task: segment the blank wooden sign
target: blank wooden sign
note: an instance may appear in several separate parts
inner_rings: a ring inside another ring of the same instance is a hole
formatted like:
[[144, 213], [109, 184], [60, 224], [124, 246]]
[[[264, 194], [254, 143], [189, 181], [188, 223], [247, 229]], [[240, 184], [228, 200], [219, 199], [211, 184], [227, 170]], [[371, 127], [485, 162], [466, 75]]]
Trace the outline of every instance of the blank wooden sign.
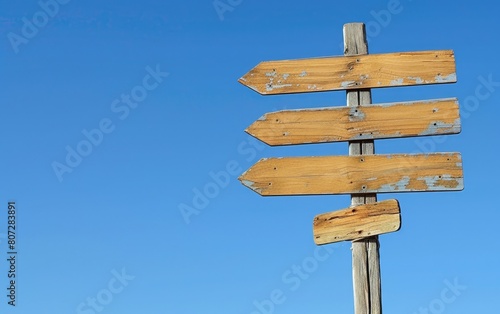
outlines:
[[270, 145], [284, 145], [364, 140], [418, 136], [454, 134], [459, 133], [461, 129], [458, 100], [456, 98], [409, 102], [391, 103], [364, 106], [360, 107], [333, 107], [313, 109], [289, 110], [267, 113], [260, 118], [247, 128], [245, 132]]
[[310, 92], [387, 87], [447, 83], [456, 83], [456, 70], [454, 54], [452, 50], [435, 51], [405, 52], [395, 53], [329, 57], [292, 60], [271, 61], [261, 62], [241, 78], [239, 82], [261, 94], [276, 94]]
[[435, 153], [431, 154], [402, 154], [380, 155], [346, 156], [297, 157], [275, 158], [265, 158], [260, 160], [238, 178], [245, 185], [261, 195], [306, 195], [375, 193], [434, 191], [455, 191], [463, 189], [463, 175], [461, 154], [457, 153]]
[[313, 227], [314, 240], [317, 245], [325, 244], [343, 241], [348, 241], [381, 234], [397, 231], [401, 228], [400, 206], [397, 200], [393, 199], [374, 203], [360, 205], [337, 211], [318, 215], [314, 218]]

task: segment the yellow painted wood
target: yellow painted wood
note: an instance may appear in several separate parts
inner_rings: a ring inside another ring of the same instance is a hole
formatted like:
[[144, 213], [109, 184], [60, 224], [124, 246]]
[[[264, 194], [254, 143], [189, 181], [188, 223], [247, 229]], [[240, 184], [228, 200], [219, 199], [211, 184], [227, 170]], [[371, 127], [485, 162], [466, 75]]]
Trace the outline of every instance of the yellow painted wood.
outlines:
[[393, 199], [374, 203], [360, 205], [328, 213], [318, 215], [314, 218], [313, 229], [314, 240], [317, 245], [361, 239], [366, 237], [383, 234], [399, 230], [401, 226], [400, 208], [397, 200]]
[[436, 100], [370, 105], [359, 107], [332, 107], [315, 109], [295, 110], [289, 110], [267, 113], [247, 128], [246, 132], [272, 146], [296, 144], [333, 142], [418, 136], [452, 134], [460, 133], [461, 128], [458, 102], [457, 98]]
[[246, 74], [239, 79], [240, 83], [262, 94], [276, 94], [310, 92], [357, 89], [444, 83], [451, 83], [456, 82], [456, 68], [453, 50], [440, 50], [435, 51], [405, 52], [395, 53], [329, 57], [261, 62]]
[[457, 153], [435, 153], [429, 154], [362, 155], [358, 156], [334, 156], [277, 158], [261, 159], [238, 178], [243, 184], [261, 195], [307, 195], [405, 192], [430, 191], [451, 191], [463, 189], [463, 175], [461, 154]]

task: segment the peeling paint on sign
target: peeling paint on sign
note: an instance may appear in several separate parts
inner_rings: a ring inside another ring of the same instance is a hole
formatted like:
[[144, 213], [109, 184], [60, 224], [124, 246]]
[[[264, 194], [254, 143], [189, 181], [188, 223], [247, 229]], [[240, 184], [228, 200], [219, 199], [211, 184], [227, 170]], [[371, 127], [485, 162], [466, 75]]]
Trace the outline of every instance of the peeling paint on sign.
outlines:
[[352, 137], [353, 140], [363, 140], [374, 139], [376, 134], [377, 135], [380, 133], [378, 132], [367, 132], [365, 133], [359, 133], [353, 136]]
[[449, 123], [445, 123], [442, 121], [433, 121], [435, 122], [431, 122], [427, 128], [428, 129], [426, 129], [419, 133], [419, 135], [430, 135], [439, 133], [438, 131], [442, 129], [448, 129], [453, 127], [453, 125]]
[[274, 84], [269, 84], [269, 85], [266, 89], [266, 90], [271, 91], [275, 89], [286, 88], [286, 87], [290, 87], [293, 85], [291, 84], [278, 84], [272, 85]]
[[385, 184], [380, 187], [380, 192], [392, 192], [402, 190], [406, 190], [407, 187], [410, 181], [410, 177], [406, 176], [405, 175], [402, 179], [397, 182], [388, 184]]
[[424, 80], [422, 78], [418, 77], [407, 77], [407, 79], [412, 80], [414, 80], [416, 84], [423, 84], [424, 82]]
[[444, 175], [436, 176], [430, 176], [419, 179], [420, 180], [425, 181], [428, 190], [458, 189], [463, 189], [463, 178], [454, 178], [448, 174]]
[[262, 188], [259, 188], [255, 186], [255, 182], [247, 180], [242, 180], [241, 183], [251, 189], [260, 194], [262, 193]]
[[446, 123], [442, 121], [435, 121], [430, 123], [427, 129], [426, 129], [418, 134], [421, 135], [430, 135], [442, 133], [447, 131], [451, 131], [455, 133], [457, 133], [461, 130], [460, 121], [461, 120], [457, 119], [452, 123]]
[[456, 75], [456, 73], [452, 73], [447, 76], [444, 77], [440, 74], [439, 74], [435, 77], [435, 81], [439, 83], [454, 82], [457, 80]]
[[395, 80], [391, 80], [390, 85], [392, 86], [396, 86], [403, 85], [404, 80], [403, 78], [399, 78]]
[[256, 120], [258, 121], [266, 121], [267, 119], [267, 114], [265, 114], [263, 115]]
[[346, 88], [354, 86], [356, 86], [356, 82], [354, 81], [345, 81], [341, 83], [342, 88]]
[[278, 73], [274, 70], [270, 72], [266, 72], [265, 75], [268, 77], [275, 77], [277, 74]]
[[351, 107], [349, 111], [349, 121], [361, 121], [365, 119], [365, 115], [363, 111], [362, 111], [360, 107]]

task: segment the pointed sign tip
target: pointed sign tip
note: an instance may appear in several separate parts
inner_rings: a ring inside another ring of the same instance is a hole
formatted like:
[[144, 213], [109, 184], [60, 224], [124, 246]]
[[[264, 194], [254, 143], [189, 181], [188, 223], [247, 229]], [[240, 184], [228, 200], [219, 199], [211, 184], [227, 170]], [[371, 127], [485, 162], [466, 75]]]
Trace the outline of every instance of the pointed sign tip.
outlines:
[[249, 85], [249, 83], [246, 79], [245, 76], [244, 76], [239, 79], [238, 80], [239, 83], [243, 85], [260, 94], [261, 95], [265, 95], [268, 93], [260, 91], [258, 88], [252, 85]]
[[240, 177], [241, 179], [240, 180], [242, 184], [252, 190], [258, 194], [262, 195], [262, 188], [255, 186], [255, 182], [250, 180], [245, 179], [241, 177]]
[[246, 171], [240, 175], [237, 179], [242, 183], [244, 184], [243, 181], [247, 171]]
[[263, 143], [270, 146], [275, 146], [276, 144], [271, 141], [270, 142], [268, 138], [261, 138], [261, 137], [258, 133], [258, 128], [256, 131], [255, 126], [255, 121], [254, 123], [245, 129], [244, 132]]

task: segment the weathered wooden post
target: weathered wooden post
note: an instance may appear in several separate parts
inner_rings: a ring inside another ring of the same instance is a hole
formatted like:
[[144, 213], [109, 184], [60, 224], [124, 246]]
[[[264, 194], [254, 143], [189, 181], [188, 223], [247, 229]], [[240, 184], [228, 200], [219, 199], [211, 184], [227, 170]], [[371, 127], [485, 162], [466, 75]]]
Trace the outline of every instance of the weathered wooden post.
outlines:
[[[380, 268], [379, 245], [378, 236], [374, 236], [368, 238], [352, 241], [352, 268], [353, 274], [354, 308], [356, 314], [381, 314], [381, 283]], [[344, 38], [344, 54], [347, 56], [368, 54], [368, 47], [364, 23], [349, 23], [344, 26], [343, 34]], [[356, 107], [371, 104], [371, 89], [347, 90], [347, 106], [352, 107]], [[362, 141], [349, 141], [349, 155], [371, 155], [375, 154], [374, 140], [366, 140]], [[376, 202], [377, 198], [376, 194], [353, 194], [351, 197], [351, 205], [354, 206]]]
[[381, 314], [381, 285], [378, 235], [399, 230], [401, 225], [400, 208], [397, 200], [377, 201], [377, 193], [440, 191], [458, 191], [463, 189], [463, 173], [460, 153], [406, 154], [374, 155], [374, 139], [451, 134], [457, 134], [461, 130], [458, 101], [454, 98], [386, 104], [371, 104], [371, 88], [449, 83], [456, 82], [454, 53], [449, 50], [396, 53], [369, 55], [363, 23], [351, 23], [344, 26], [344, 56], [261, 62], [238, 81], [259, 93], [269, 95], [276, 94], [347, 90], [347, 107], [331, 107], [314, 109], [288, 110], [265, 114], [246, 129], [248, 133], [270, 145], [281, 145], [341, 142], [349, 142], [349, 156], [334, 156], [263, 158], [239, 177], [242, 183], [261, 195], [306, 195], [351, 194], [351, 206], [345, 209], [318, 215], [313, 220], [314, 242], [319, 245], [352, 240], [354, 304], [355, 314]]

